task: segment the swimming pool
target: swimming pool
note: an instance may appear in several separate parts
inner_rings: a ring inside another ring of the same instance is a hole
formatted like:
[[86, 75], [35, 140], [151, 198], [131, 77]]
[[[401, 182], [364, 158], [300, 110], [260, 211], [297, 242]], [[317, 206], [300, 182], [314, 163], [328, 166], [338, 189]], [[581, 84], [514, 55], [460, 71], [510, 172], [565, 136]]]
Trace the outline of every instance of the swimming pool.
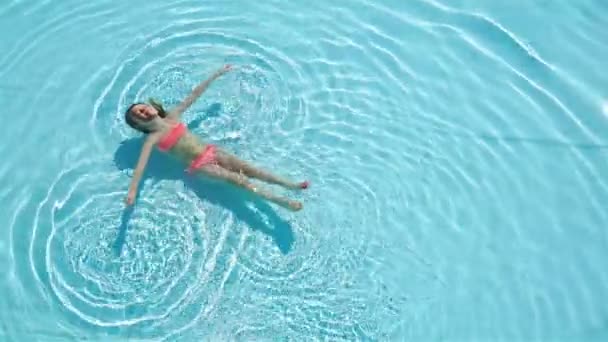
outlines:
[[[78, 1], [6, 1], [0, 5], [0, 105], [4, 114], [0, 202], [0, 293], [0, 341], [128, 340], [416, 340], [473, 341], [553, 340], [586, 341], [608, 339], [608, 232], [608, 179], [608, 77], [603, 67], [608, 56], [605, 32], [608, 3], [600, 0], [537, 2], [526, 1], [366, 0], [304, 1]], [[304, 210], [295, 214], [246, 196], [228, 186], [190, 179], [179, 166], [155, 153], [147, 171], [140, 200], [132, 211], [122, 205], [142, 139], [125, 125], [121, 115], [129, 103], [152, 96], [173, 105], [224, 62], [239, 68], [216, 82], [184, 117], [195, 132], [260, 165], [296, 179], [311, 179], [312, 189], [292, 196], [303, 201]]]

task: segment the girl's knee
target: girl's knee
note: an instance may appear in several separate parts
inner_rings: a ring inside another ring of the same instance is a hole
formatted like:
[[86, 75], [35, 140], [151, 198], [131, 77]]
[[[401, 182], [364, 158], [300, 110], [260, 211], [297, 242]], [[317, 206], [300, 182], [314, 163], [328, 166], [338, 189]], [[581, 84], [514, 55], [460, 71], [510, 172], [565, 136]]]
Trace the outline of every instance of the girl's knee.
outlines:
[[257, 190], [256, 188], [245, 176], [239, 175], [237, 181], [237, 185], [238, 185], [252, 191], [257, 192]]
[[241, 174], [229, 171], [225, 171], [225, 176], [224, 178], [234, 184], [240, 186], [247, 188], [251, 188], [252, 186], [247, 177]]

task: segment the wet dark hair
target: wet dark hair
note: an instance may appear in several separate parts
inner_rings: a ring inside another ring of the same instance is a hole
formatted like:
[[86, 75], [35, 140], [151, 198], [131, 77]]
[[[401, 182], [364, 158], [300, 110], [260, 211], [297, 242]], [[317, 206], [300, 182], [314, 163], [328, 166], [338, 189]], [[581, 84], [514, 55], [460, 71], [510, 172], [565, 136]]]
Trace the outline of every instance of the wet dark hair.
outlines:
[[[152, 131], [140, 120], [134, 116], [132, 110], [134, 106], [141, 104], [148, 105], [148, 103], [137, 102], [139, 103], [134, 103], [129, 106], [125, 112], [125, 120], [128, 125], [132, 128], [146, 134], [152, 133]], [[167, 115], [167, 113], [162, 104], [162, 103], [158, 102], [153, 99], [149, 99], [149, 104], [157, 110], [161, 118], [165, 118]]]

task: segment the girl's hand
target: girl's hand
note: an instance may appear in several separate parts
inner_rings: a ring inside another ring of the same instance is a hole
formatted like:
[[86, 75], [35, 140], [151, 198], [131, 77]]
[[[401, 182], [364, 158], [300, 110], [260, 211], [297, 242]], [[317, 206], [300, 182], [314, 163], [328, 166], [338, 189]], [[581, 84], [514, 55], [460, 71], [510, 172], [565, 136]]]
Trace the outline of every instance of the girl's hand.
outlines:
[[133, 205], [134, 201], [135, 201], [136, 193], [133, 191], [129, 191], [127, 196], [125, 200], [126, 204], [129, 206]]
[[230, 71], [233, 69], [233, 66], [229, 64], [226, 64], [220, 69], [216, 72], [216, 74], [218, 77], [221, 76]]

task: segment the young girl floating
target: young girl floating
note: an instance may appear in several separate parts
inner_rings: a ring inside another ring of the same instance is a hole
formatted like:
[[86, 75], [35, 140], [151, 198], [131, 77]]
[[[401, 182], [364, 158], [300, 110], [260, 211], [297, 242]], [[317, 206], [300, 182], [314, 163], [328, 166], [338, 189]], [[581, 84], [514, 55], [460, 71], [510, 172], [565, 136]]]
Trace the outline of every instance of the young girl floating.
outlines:
[[301, 210], [303, 205], [299, 202], [278, 196], [266, 190], [255, 187], [250, 181], [249, 177], [280, 185], [289, 189], [305, 189], [309, 186], [308, 182], [292, 182], [255, 167], [243, 161], [212, 144], [203, 143], [197, 136], [188, 131], [187, 126], [179, 121], [183, 112], [195, 102], [213, 81], [232, 69], [230, 65], [226, 65], [215, 73], [207, 80], [198, 85], [189, 96], [182, 101], [178, 106], [167, 112], [161, 105], [153, 101], [149, 104], [141, 103], [132, 104], [125, 112], [125, 120], [129, 126], [147, 135], [131, 182], [126, 201], [129, 206], [134, 203], [139, 183], [153, 147], [156, 146], [160, 151], [169, 153], [188, 165], [187, 172], [194, 174], [199, 174], [226, 181], [241, 187], [283, 207], [296, 211]]

